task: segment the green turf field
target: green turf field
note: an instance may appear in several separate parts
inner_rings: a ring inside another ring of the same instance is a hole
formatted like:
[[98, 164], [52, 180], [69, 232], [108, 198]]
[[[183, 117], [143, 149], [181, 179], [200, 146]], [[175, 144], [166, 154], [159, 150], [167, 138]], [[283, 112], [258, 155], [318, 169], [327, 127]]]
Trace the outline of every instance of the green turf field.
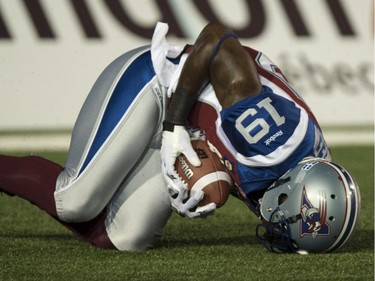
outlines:
[[[96, 249], [87, 243], [80, 241], [67, 230], [34, 206], [17, 198], [0, 195], [0, 280], [154, 280], [317, 280], [374, 280], [374, 153], [373, 146], [361, 147], [337, 147], [332, 149], [334, 160], [348, 169], [357, 180], [361, 189], [362, 205], [360, 222], [351, 239], [344, 248], [336, 253], [328, 254], [318, 254], [302, 256], [293, 254], [272, 254], [257, 243], [255, 236], [256, 219], [241, 202], [231, 199], [210, 218], [190, 220], [174, 215], [166, 227], [164, 237], [160, 240], [156, 249], [138, 253], [130, 253]], [[45, 157], [63, 163], [65, 157], [65, 153], [40, 153]]]

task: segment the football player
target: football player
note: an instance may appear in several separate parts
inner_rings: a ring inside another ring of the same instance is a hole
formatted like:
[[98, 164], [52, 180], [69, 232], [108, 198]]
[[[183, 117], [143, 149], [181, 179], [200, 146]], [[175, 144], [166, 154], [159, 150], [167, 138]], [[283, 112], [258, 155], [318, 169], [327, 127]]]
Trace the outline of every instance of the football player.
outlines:
[[242, 46], [236, 35], [229, 29], [219, 24], [212, 23], [206, 26], [200, 34], [186, 59], [180, 75], [173, 77], [169, 84], [176, 85], [172, 99], [163, 124], [163, 137], [161, 150], [162, 168], [171, 196], [171, 202], [175, 210], [182, 215], [192, 217], [200, 215], [205, 216], [216, 209], [213, 204], [191, 209], [191, 201], [184, 202], [185, 187], [174, 170], [175, 157], [183, 152], [193, 165], [199, 166], [199, 159], [192, 149], [187, 127], [201, 131], [219, 154], [232, 178], [235, 183], [234, 194], [248, 204], [249, 208], [264, 221], [257, 229], [258, 240], [273, 251], [292, 252], [328, 252], [338, 249], [347, 241], [353, 230], [357, 221], [360, 207], [360, 198], [358, 186], [348, 172], [340, 166], [331, 162], [331, 156], [319, 125], [314, 115], [301, 97], [284, 76], [279, 68], [264, 54], [251, 48]]
[[[74, 127], [70, 147], [64, 168], [45, 159], [35, 156], [22, 157], [0, 156], [0, 189], [9, 194], [19, 196], [37, 205], [82, 238], [99, 247], [123, 250], [140, 250], [152, 247], [171, 214], [171, 205], [181, 216], [196, 217], [206, 216], [215, 210], [215, 204], [195, 207], [205, 194], [198, 192], [186, 199], [186, 188], [174, 170], [175, 159], [182, 152], [194, 166], [199, 166], [200, 162], [192, 148], [187, 127], [200, 130], [220, 155], [235, 183], [234, 194], [246, 202], [250, 209], [262, 218], [265, 233], [257, 231], [260, 241], [270, 248], [285, 251], [331, 251], [343, 245], [353, 230], [359, 209], [359, 193], [354, 181], [344, 169], [330, 162], [330, 155], [317, 121], [305, 103], [283, 76], [279, 68], [262, 53], [241, 45], [236, 35], [220, 24], [209, 24], [204, 28], [194, 45], [183, 48], [169, 45], [165, 39], [168, 29], [168, 25], [159, 23], [156, 27], [151, 46], [140, 47], [119, 57], [104, 70], [94, 85], [84, 104]], [[306, 247], [300, 240], [306, 237], [318, 240], [326, 235], [334, 240], [319, 247], [310, 241]], [[352, 192], [352, 200], [345, 201], [337, 191], [341, 186], [342, 192]], [[344, 216], [332, 215], [331, 206], [341, 214], [344, 207], [351, 209]], [[304, 222], [304, 233], [293, 232], [294, 227], [300, 228]], [[322, 178], [321, 183], [304, 184], [317, 178]], [[316, 194], [330, 200], [315, 201]], [[279, 246], [274, 241], [285, 241]]]

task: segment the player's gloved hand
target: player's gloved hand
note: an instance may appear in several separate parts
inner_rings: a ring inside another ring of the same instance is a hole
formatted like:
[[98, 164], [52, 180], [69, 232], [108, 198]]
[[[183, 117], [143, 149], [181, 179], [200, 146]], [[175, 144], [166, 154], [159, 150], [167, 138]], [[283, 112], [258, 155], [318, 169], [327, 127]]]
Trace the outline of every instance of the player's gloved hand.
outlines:
[[173, 125], [167, 122], [164, 122], [164, 127], [161, 150], [162, 172], [170, 194], [171, 203], [176, 212], [183, 216], [186, 216], [191, 218], [198, 217], [204, 217], [213, 213], [217, 206], [213, 203], [203, 206], [196, 207], [198, 203], [202, 200], [204, 193], [200, 191], [194, 194], [192, 197], [188, 198], [187, 189], [186, 184], [181, 180], [176, 171], [174, 166], [177, 158], [181, 153], [185, 155], [188, 161], [193, 165], [197, 167], [201, 165], [201, 161], [192, 147], [190, 136], [184, 126], [180, 125]]
[[[180, 178], [175, 170], [175, 163], [177, 158], [181, 153], [185, 155], [188, 161], [193, 165], [197, 167], [201, 165], [201, 162], [198, 156], [192, 146], [189, 134], [185, 128], [185, 126], [179, 125], [174, 125], [164, 121], [164, 129], [162, 137], [161, 154], [162, 169], [163, 175], [167, 184], [170, 189], [174, 190], [174, 193], [178, 193], [182, 191], [181, 189], [183, 185]], [[188, 194], [184, 194], [185, 198]]]
[[171, 200], [172, 206], [175, 211], [182, 216], [191, 218], [204, 217], [214, 214], [216, 207], [216, 203], [210, 203], [206, 205], [197, 207], [197, 204], [203, 199], [204, 193], [203, 191], [198, 191], [189, 198], [183, 199], [184, 195], [184, 191], [170, 196]]

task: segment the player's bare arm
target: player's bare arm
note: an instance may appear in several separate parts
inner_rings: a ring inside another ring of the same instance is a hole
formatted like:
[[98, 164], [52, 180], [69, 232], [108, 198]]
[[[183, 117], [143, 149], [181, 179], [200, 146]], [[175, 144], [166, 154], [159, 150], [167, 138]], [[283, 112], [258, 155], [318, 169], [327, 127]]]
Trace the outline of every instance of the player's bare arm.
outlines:
[[[221, 24], [213, 23], [209, 23], [202, 31], [197, 39], [191, 52], [184, 66], [173, 100], [166, 117], [166, 121], [175, 124], [184, 124], [191, 109], [201, 88], [209, 81], [211, 82], [219, 101], [224, 108], [229, 107], [245, 97], [258, 94], [261, 89], [261, 85], [253, 61], [248, 58], [249, 56], [231, 30]], [[226, 34], [233, 34], [227, 38], [220, 42]]]

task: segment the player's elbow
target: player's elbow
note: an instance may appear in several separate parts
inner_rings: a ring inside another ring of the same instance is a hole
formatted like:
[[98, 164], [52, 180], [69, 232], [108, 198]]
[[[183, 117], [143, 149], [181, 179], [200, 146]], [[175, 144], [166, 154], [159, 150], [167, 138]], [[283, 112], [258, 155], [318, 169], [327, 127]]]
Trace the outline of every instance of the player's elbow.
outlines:
[[204, 37], [206, 37], [214, 39], [220, 39], [225, 33], [232, 32], [230, 29], [223, 25], [219, 23], [213, 22], [209, 23], [202, 29], [201, 35]]
[[221, 37], [226, 33], [231, 32], [231, 30], [221, 24], [217, 23], [208, 23], [202, 30], [197, 40], [195, 45], [200, 49], [200, 52], [204, 52], [205, 49], [207, 53], [212, 54], [212, 52], [216, 46]]

